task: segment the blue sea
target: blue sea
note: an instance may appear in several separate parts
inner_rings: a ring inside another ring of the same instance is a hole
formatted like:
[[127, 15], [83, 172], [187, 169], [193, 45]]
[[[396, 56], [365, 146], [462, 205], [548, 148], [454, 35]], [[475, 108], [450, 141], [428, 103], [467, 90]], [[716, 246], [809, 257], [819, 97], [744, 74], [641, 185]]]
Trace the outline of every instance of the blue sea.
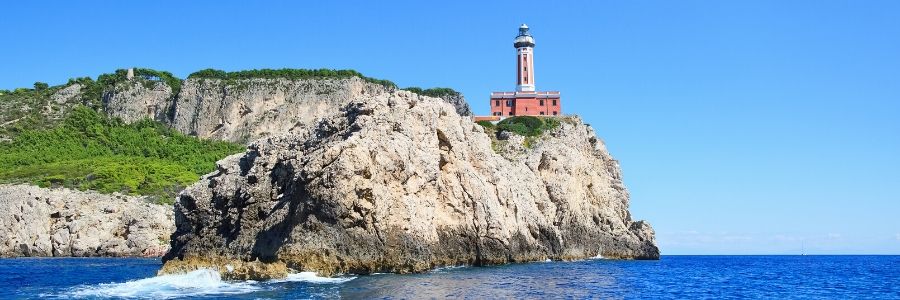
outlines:
[[407, 275], [383, 274], [329, 278], [319, 277], [312, 273], [297, 273], [284, 280], [259, 282], [252, 281], [232, 282], [220, 280], [217, 273], [203, 270], [181, 275], [154, 276], [162, 263], [157, 259], [115, 258], [33, 258], [0, 260], [0, 299], [48, 298], [53, 299], [198, 299], [279, 299], [332, 298], [365, 299], [382, 298], [397, 299], [448, 298], [491, 299], [529, 298], [696, 299], [750, 298], [775, 299], [900, 299], [900, 256], [664, 256], [658, 261], [628, 261], [599, 259], [570, 262], [544, 262], [488, 267], [461, 267], [436, 269], [428, 273]]

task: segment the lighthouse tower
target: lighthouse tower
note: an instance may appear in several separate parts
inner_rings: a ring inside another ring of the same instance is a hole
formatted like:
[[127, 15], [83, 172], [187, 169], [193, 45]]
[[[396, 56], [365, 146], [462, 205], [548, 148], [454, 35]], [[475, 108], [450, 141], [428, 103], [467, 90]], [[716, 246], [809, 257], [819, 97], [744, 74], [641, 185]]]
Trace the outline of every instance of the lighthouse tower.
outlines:
[[528, 115], [533, 116], [554, 116], [562, 114], [561, 109], [560, 91], [537, 91], [535, 87], [534, 54], [535, 43], [527, 25], [523, 23], [519, 28], [519, 32], [514, 41], [517, 57], [517, 71], [516, 92], [491, 92], [490, 105], [493, 118]]
[[519, 35], [515, 38], [514, 43], [517, 53], [517, 91], [522, 92], [531, 92], [535, 91], [534, 78], [533, 53], [534, 45], [535, 47], [534, 39], [529, 32], [529, 28], [526, 24], [522, 24], [519, 28]]

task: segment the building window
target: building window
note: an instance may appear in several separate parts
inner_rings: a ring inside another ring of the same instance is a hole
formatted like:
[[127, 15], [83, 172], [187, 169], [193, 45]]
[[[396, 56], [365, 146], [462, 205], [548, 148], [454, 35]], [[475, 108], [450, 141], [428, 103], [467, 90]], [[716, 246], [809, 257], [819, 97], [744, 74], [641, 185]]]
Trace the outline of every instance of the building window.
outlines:
[[507, 100], [506, 102], [506, 106], [508, 107], [512, 107], [512, 100]]
[[499, 100], [495, 100], [495, 106], [500, 106], [500, 101]]
[[528, 84], [528, 78], [526, 75], [524, 79], [525, 84]]
[[510, 116], [514, 116], [515, 115], [514, 112], [509, 112], [508, 115]]
[[553, 113], [554, 117], [555, 116], [558, 114], [555, 110]]
[[545, 115], [545, 113], [544, 112], [540, 112], [540, 115]]
[[545, 105], [544, 100], [539, 100], [539, 104], [540, 106], [544, 106]]
[[557, 106], [557, 100], [553, 100], [552, 103], [553, 106]]

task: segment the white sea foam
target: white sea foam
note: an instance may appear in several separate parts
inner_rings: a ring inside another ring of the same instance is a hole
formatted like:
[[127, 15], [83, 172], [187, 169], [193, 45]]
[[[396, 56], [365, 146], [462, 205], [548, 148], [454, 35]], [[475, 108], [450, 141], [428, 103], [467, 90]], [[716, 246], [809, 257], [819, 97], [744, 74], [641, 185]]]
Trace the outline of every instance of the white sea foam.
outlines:
[[150, 278], [129, 281], [122, 283], [112, 283], [78, 287], [71, 291], [70, 295], [77, 298], [109, 297], [120, 298], [168, 299], [172, 298], [222, 294], [242, 294], [257, 291], [261, 289], [254, 281], [236, 282], [223, 281], [217, 271], [203, 269], [181, 274], [164, 275]]
[[338, 284], [350, 281], [357, 277], [323, 277], [319, 276], [314, 272], [300, 272], [298, 273], [289, 274], [286, 278], [282, 279], [273, 280], [269, 281], [270, 283], [289, 282], [305, 282], [319, 284]]
[[433, 273], [442, 273], [447, 271], [451, 271], [456, 269], [465, 268], [468, 266], [464, 265], [456, 265], [454, 266], [448, 266], [438, 267], [433, 269], [428, 272]]

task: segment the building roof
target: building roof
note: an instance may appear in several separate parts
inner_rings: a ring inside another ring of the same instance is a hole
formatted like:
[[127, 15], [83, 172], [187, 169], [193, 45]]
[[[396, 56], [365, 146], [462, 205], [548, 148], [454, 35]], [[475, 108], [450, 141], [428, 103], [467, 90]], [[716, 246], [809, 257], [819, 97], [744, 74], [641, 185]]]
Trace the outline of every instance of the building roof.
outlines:
[[551, 99], [556, 99], [560, 98], [560, 91], [535, 91], [533, 92], [491, 92], [491, 99], [505, 99], [528, 98]]
[[519, 35], [515, 38], [514, 43], [514, 48], [527, 47], [534, 47], [535, 43], [534, 39], [529, 32], [529, 28], [526, 24], [522, 24], [519, 28]]

